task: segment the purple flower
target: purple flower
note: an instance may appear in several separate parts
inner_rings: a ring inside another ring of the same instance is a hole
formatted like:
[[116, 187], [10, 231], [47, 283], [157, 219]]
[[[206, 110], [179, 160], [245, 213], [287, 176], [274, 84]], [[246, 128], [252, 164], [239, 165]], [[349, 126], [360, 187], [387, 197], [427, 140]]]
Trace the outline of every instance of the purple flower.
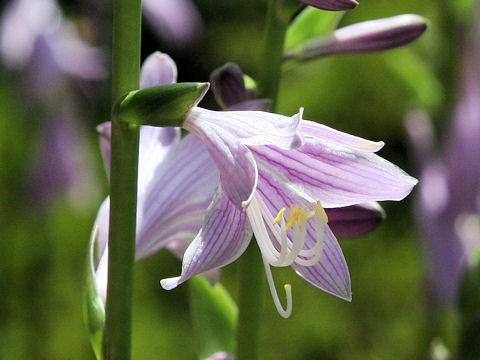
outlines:
[[195, 107], [185, 121], [183, 126], [202, 140], [206, 146], [220, 173], [220, 182], [213, 200], [209, 207], [201, 230], [185, 252], [181, 276], [160, 281], [165, 290], [174, 288], [196, 274], [231, 263], [243, 253], [254, 233], [263, 258], [270, 288], [277, 309], [282, 316], [289, 317], [292, 304], [290, 287], [286, 285], [287, 299], [287, 308], [283, 310], [274, 286], [270, 266], [290, 266], [304, 279], [323, 290], [346, 300], [351, 300], [350, 279], [347, 266], [339, 245], [328, 224], [328, 217], [323, 209], [348, 206], [371, 201], [403, 199], [417, 182], [396, 166], [374, 154], [383, 146], [383, 142], [373, 142], [337, 131], [322, 125], [302, 119], [303, 110], [291, 118], [280, 115], [254, 111], [226, 112], [215, 112]]
[[458, 296], [459, 281], [469, 258], [475, 248], [480, 245], [480, 103], [480, 73], [479, 69], [480, 59], [480, 52], [468, 48], [464, 56], [462, 70], [462, 85], [453, 116], [447, 140], [443, 145], [443, 156], [435, 150], [434, 137], [431, 122], [426, 114], [417, 112], [409, 115], [406, 125], [420, 172], [421, 185], [416, 205], [417, 219], [423, 238], [423, 245], [428, 267], [428, 279], [431, 298], [435, 306], [450, 306], [455, 304]]
[[359, 3], [355, 0], [300, 0], [306, 4], [320, 9], [334, 11], [349, 10], [355, 8]]
[[294, 58], [304, 60], [338, 54], [364, 53], [377, 52], [402, 46], [412, 42], [422, 35], [427, 28], [427, 24], [424, 18], [418, 15], [406, 14], [397, 16], [375, 20], [367, 21], [344, 27], [334, 31], [331, 35], [314, 39], [286, 53], [284, 57], [286, 59]]
[[106, 74], [101, 53], [99, 49], [84, 43], [72, 24], [64, 20], [60, 8], [55, 0], [13, 0], [7, 7], [2, 15], [0, 45], [1, 54], [6, 65], [13, 69], [22, 69], [27, 68], [32, 78], [32, 82], [37, 85], [38, 89], [44, 91], [46, 86], [52, 87], [52, 82], [61, 81], [61, 77], [66, 75], [81, 79], [92, 80], [103, 78]]
[[[211, 87], [217, 102], [221, 107], [230, 110], [256, 110], [269, 111], [271, 103], [269, 99], [258, 99], [258, 95], [255, 87], [254, 80], [243, 73], [239, 66], [233, 63], [228, 63], [213, 72], [210, 77]], [[329, 224], [333, 232], [337, 237], [346, 238], [353, 238], [362, 236], [376, 229], [384, 218], [384, 212], [378, 203], [373, 202], [366, 204], [360, 204], [339, 208], [325, 209], [329, 219]], [[246, 82], [253, 84], [247, 87]]]
[[[188, 135], [180, 141], [180, 128], [157, 128], [142, 125], [140, 132], [138, 180], [136, 255], [136, 260], [141, 260], [166, 247], [180, 256], [201, 227], [202, 222], [217, 185], [219, 176], [214, 163], [200, 140], [193, 135]], [[141, 87], [156, 85], [167, 82], [176, 82], [176, 65], [167, 55], [156, 52], [149, 56], [142, 65], [141, 80]], [[93, 231], [98, 231], [97, 238], [101, 256], [96, 272], [96, 284], [98, 293], [105, 299], [106, 291], [108, 248], [107, 249], [108, 231], [109, 199], [108, 197], [100, 207]], [[98, 127], [101, 137], [101, 148], [108, 174], [109, 172], [111, 123], [105, 123]]]

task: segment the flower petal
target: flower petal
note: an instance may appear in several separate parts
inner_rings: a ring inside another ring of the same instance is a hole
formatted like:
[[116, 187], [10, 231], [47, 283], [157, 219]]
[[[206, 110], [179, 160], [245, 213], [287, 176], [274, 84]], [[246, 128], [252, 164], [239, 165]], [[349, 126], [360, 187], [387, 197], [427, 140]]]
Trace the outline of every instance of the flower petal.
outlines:
[[169, 55], [157, 51], [148, 56], [143, 63], [140, 75], [140, 88], [146, 88], [159, 85], [176, 83], [177, 79], [177, 68], [175, 63]]
[[169, 153], [180, 140], [180, 129], [172, 127], [161, 127], [141, 126], [140, 130], [139, 153], [138, 176], [138, 202], [140, 203], [144, 196], [146, 189], [152, 181], [157, 169], [163, 162]]
[[220, 173], [220, 178], [223, 189], [232, 202], [239, 208], [250, 201], [252, 195], [256, 188], [257, 174], [256, 164], [250, 151], [241, 141], [221, 126], [204, 121], [193, 122], [186, 128], [201, 139], [206, 146]]
[[[327, 224], [325, 228], [324, 251], [322, 257], [319, 262], [311, 266], [302, 266], [295, 263], [291, 265], [297, 274], [316, 287], [326, 292], [348, 301], [351, 301], [351, 283], [348, 268], [342, 251], [334, 235]], [[315, 230], [309, 222], [307, 231], [309, 236], [307, 237], [306, 246], [309, 247], [313, 246], [313, 242]]]
[[287, 151], [271, 146], [259, 146], [250, 148], [259, 166], [264, 167], [288, 184], [292, 189], [311, 201], [320, 200], [325, 208], [347, 206], [365, 202], [387, 200], [400, 200], [410, 193], [417, 180], [411, 177], [395, 165], [372, 153], [342, 146], [338, 144], [317, 138], [314, 143], [307, 142], [304, 146], [298, 149]]
[[147, 257], [173, 241], [188, 244], [193, 239], [200, 229], [205, 215], [219, 182], [219, 175], [215, 165], [203, 143], [195, 135], [191, 134], [182, 139], [172, 150], [161, 165], [151, 172], [152, 179], [139, 205], [137, 217], [138, 224], [137, 229], [137, 259]]
[[245, 145], [262, 145], [271, 144], [283, 149], [291, 149], [299, 147], [303, 144], [303, 137], [300, 131], [300, 123], [302, 119], [303, 111], [302, 107], [298, 113], [291, 117], [270, 113], [258, 111], [211, 111], [197, 107], [190, 112], [190, 116], [185, 120], [184, 127], [188, 130], [194, 132], [199, 128], [206, 127], [205, 123], [223, 128], [237, 138]]
[[311, 121], [303, 120], [301, 124], [303, 135], [311, 141], [315, 138], [334, 142], [343, 146], [359, 150], [371, 152], [375, 152], [381, 149], [384, 145], [383, 141], [376, 142], [368, 140], [336, 130], [327, 126]]
[[103, 202], [100, 207], [95, 220], [93, 229], [98, 232], [96, 235], [97, 244], [96, 244], [100, 260], [95, 273], [95, 283], [98, 293], [104, 301], [106, 299], [107, 279], [107, 252], [108, 254], [107, 245], [108, 240], [109, 218], [109, 213], [110, 207], [109, 196]]
[[250, 241], [252, 235], [252, 231], [247, 219], [246, 212], [232, 203], [220, 187], [207, 213], [202, 228], [196, 237], [187, 249], [184, 255], [181, 276], [162, 280], [160, 285], [165, 289], [170, 290], [194, 276], [203, 272], [226, 265], [234, 261], [244, 252]]
[[[339, 297], [350, 301], [351, 295], [350, 276], [348, 270], [342, 251], [335, 237], [328, 226], [324, 226], [325, 234], [323, 253], [318, 263], [314, 265], [305, 267], [294, 263], [291, 265], [299, 275], [310, 283], [326, 292]], [[311, 207], [310, 203], [303, 199], [290, 188], [282, 182], [282, 180], [262, 167], [259, 167], [259, 179], [258, 190], [268, 208], [271, 209], [272, 214], [276, 214], [283, 208], [293, 204], [295, 205]], [[316, 241], [316, 231], [312, 221], [307, 224], [307, 236], [305, 248], [312, 248]]]
[[[161, 164], [169, 152], [180, 140], [180, 129], [172, 127], [161, 127], [141, 126], [140, 133], [139, 149], [138, 182], [138, 203], [142, 199], [144, 191], [152, 179], [157, 166]], [[111, 136], [111, 122], [106, 122], [97, 126], [97, 131], [100, 135], [100, 146], [105, 168], [109, 177], [110, 170]]]

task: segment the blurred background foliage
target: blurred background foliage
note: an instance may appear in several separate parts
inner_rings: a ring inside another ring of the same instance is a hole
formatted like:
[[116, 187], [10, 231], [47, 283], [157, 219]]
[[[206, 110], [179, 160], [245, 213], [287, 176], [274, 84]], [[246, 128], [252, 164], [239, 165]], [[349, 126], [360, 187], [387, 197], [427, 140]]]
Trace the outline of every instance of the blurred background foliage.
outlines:
[[[41, 200], [31, 191], [36, 179], [37, 156], [41, 145], [39, 130], [43, 125], [37, 110], [22, 94], [21, 73], [8, 71], [2, 67], [0, 71], [0, 193], [0, 258], [0, 359], [94, 359], [82, 319], [81, 293], [83, 264], [92, 223], [99, 205], [107, 192], [107, 183], [97, 145], [96, 125], [109, 119], [108, 81], [91, 84], [80, 92], [78, 103], [83, 109], [83, 119], [89, 140], [82, 150], [92, 158], [88, 169], [95, 184], [92, 190], [72, 194], [60, 189]], [[437, 324], [427, 312], [424, 281], [425, 271], [417, 234], [413, 226], [412, 199], [415, 192], [404, 202], [383, 204], [388, 217], [376, 232], [361, 239], [340, 241], [352, 276], [353, 302], [347, 303], [317, 290], [295, 276], [290, 269], [275, 269], [277, 283], [291, 282], [294, 294], [294, 310], [291, 319], [285, 320], [278, 315], [267, 293], [263, 334], [264, 359], [326, 359], [426, 359], [432, 338], [442, 333], [449, 348], [455, 345], [456, 314], [452, 314]], [[417, 13], [431, 20], [427, 33], [412, 46], [379, 54], [340, 56], [310, 62], [285, 72], [280, 89], [279, 112], [289, 115], [305, 106], [305, 117], [366, 138], [385, 141], [387, 146], [379, 153], [415, 176], [407, 151], [403, 121], [406, 111], [418, 108], [427, 109], [440, 132], [449, 116], [457, 87], [457, 62], [460, 48], [471, 19], [472, 1], [423, 0], [417, 1], [361, 0], [359, 7], [347, 13], [341, 25], [404, 13]], [[177, 62], [180, 81], [206, 81], [211, 71], [229, 61], [237, 62], [247, 74], [256, 77], [266, 0], [196, 0], [205, 23], [205, 31], [198, 43], [186, 49], [172, 48], [157, 38], [148, 24], [144, 25], [142, 58], [157, 50], [169, 53]], [[137, 264], [136, 271], [133, 343], [133, 359], [195, 359], [195, 348], [189, 312], [188, 283], [173, 291], [163, 291], [158, 280], [177, 274], [180, 269], [180, 261], [167, 251], [163, 251]], [[68, 16], [81, 25], [91, 16], [79, 2], [63, 0], [61, 4]], [[221, 281], [236, 298], [236, 263], [225, 268]], [[109, 43], [108, 31], [96, 33], [91, 30], [83, 33], [98, 45]], [[213, 97], [209, 94], [202, 104], [215, 109]]]

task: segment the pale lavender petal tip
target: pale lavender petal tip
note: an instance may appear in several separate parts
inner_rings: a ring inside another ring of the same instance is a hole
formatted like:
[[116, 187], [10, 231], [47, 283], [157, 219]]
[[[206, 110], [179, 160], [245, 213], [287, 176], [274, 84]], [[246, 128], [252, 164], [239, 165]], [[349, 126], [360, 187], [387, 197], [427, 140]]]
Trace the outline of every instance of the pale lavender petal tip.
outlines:
[[172, 58], [168, 55], [157, 51], [148, 56], [143, 63], [140, 75], [140, 88], [146, 88], [159, 85], [175, 83], [177, 79], [177, 68], [175, 63]]
[[244, 252], [250, 241], [252, 235], [252, 231], [249, 224], [244, 210], [239, 208], [229, 200], [220, 188], [207, 212], [202, 229], [187, 249], [183, 259], [181, 276], [161, 280], [160, 284], [164, 289], [169, 290], [174, 288], [194, 276], [209, 270], [215, 269], [228, 264], [235, 260]]
[[[350, 276], [346, 262], [338, 242], [328, 226], [325, 226], [325, 236], [324, 251], [322, 257], [319, 262], [312, 266], [301, 266], [296, 263], [292, 264], [292, 268], [297, 272], [297, 274], [313, 285], [330, 294], [347, 301], [352, 301], [351, 283]], [[308, 231], [315, 231], [310, 225]]]

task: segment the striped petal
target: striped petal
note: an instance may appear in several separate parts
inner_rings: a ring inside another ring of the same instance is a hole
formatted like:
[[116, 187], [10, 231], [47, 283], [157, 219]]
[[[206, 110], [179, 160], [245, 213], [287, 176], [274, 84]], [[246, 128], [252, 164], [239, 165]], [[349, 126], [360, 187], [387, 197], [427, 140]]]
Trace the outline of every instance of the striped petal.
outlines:
[[186, 129], [195, 133], [196, 129], [206, 127], [206, 122], [210, 125], [209, 127], [215, 126], [220, 127], [233, 135], [246, 145], [263, 145], [270, 144], [286, 150], [296, 148], [302, 145], [303, 141], [303, 137], [300, 130], [300, 124], [302, 120], [303, 110], [291, 117], [259, 111], [214, 111], [203, 109], [198, 107], [193, 109], [184, 124]]
[[207, 122], [201, 123], [192, 123], [187, 129], [192, 132], [200, 138], [206, 146], [220, 173], [220, 179], [223, 188], [226, 194], [235, 205], [240, 208], [251, 200], [251, 197], [255, 190], [257, 179], [257, 168], [253, 157], [248, 147], [243, 144], [233, 135], [223, 128], [214, 124]]
[[[324, 252], [322, 258], [315, 265], [309, 266], [303, 266], [296, 263], [292, 264], [292, 268], [296, 271], [298, 275], [313, 285], [328, 293], [351, 302], [351, 283], [348, 268], [342, 251], [333, 233], [327, 224], [325, 229]], [[310, 223], [307, 230], [308, 234], [306, 246], [308, 248], [314, 245], [313, 238], [315, 230]]]
[[172, 242], [180, 242], [188, 244], [195, 236], [200, 229], [209, 204], [212, 200], [215, 190], [219, 182], [219, 176], [215, 165], [203, 143], [194, 135], [190, 134], [174, 147], [162, 164], [151, 174], [152, 178], [139, 205], [137, 217], [138, 224], [137, 241], [137, 259], [147, 257]]
[[244, 252], [250, 241], [252, 235], [252, 231], [247, 219], [246, 212], [242, 209], [237, 207], [220, 188], [219, 189], [206, 215], [202, 229], [187, 249], [183, 259], [181, 276], [162, 280], [161, 284], [164, 289], [170, 290], [194, 276], [203, 272], [217, 268], [228, 264], [234, 261]]
[[327, 126], [311, 121], [303, 120], [301, 124], [303, 134], [308, 141], [313, 142], [316, 138], [333, 142], [346, 147], [369, 152], [375, 152], [381, 149], [384, 145], [383, 141], [376, 142], [368, 140], [336, 130]]
[[[324, 229], [324, 236], [323, 253], [320, 259], [315, 265], [309, 266], [302, 266], [294, 262], [291, 266], [299, 275], [312, 284], [326, 292], [346, 300], [350, 300], [351, 296], [351, 288], [349, 271], [341, 249], [335, 237], [329, 227], [325, 224]], [[277, 214], [283, 208], [292, 205], [311, 207], [311, 204], [297, 194], [272, 173], [260, 166], [258, 191], [261, 195], [267, 207], [271, 210], [272, 214]], [[313, 222], [309, 221], [307, 227], [307, 237], [305, 245], [305, 249], [311, 249], [315, 245], [317, 237], [317, 233]]]
[[300, 148], [290, 151], [285, 151], [272, 146], [259, 146], [251, 149], [259, 165], [267, 168], [295, 191], [308, 199], [320, 200], [325, 208], [347, 206], [366, 202], [386, 200], [400, 200], [410, 193], [417, 180], [411, 177], [395, 165], [372, 153], [359, 150], [316, 138], [314, 143], [308, 142]]

